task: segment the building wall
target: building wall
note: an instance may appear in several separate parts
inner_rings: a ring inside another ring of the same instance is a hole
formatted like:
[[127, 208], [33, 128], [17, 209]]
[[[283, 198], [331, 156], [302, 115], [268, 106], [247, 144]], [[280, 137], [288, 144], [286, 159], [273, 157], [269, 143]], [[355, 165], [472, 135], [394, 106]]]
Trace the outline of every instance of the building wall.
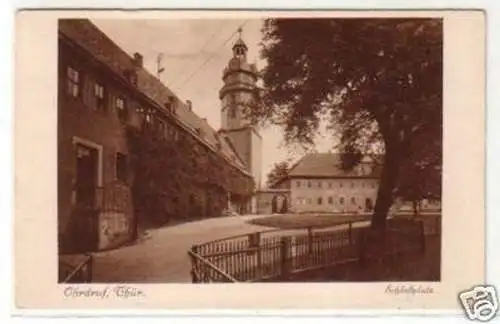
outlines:
[[250, 130], [246, 128], [242, 128], [240, 129], [227, 132], [227, 136], [230, 140], [232, 145], [244, 163], [247, 168], [250, 169], [251, 163], [251, 154], [252, 144]]
[[365, 212], [366, 200], [370, 199], [373, 207], [374, 206], [378, 187], [378, 180], [366, 178], [322, 179], [295, 178], [291, 180], [291, 205], [293, 209], [298, 212], [318, 211], [325, 212]]
[[[102, 197], [110, 195], [123, 202], [121, 208], [113, 213], [116, 217], [121, 219], [120, 223], [109, 221], [99, 222], [99, 248], [107, 248], [119, 244], [129, 239], [132, 232], [133, 212], [129, 183], [120, 183], [116, 176], [116, 154], [121, 153], [129, 157], [129, 149], [123, 123], [119, 120], [114, 107], [114, 100], [119, 93], [127, 102], [131, 102], [126, 92], [114, 85], [107, 75], [91, 66], [85, 59], [60, 42], [59, 65], [58, 127], [58, 231], [63, 236], [69, 236], [69, 227], [74, 219], [76, 167], [76, 144], [79, 143], [99, 148], [98, 163], [102, 166], [98, 172], [98, 186], [102, 188]], [[68, 65], [78, 70], [81, 78], [80, 89], [81, 95], [76, 98], [68, 94], [66, 73]], [[96, 80], [105, 85], [107, 93], [104, 110], [97, 110], [93, 93], [93, 85]], [[109, 215], [103, 215], [99, 219], [109, 219]]]
[[[136, 232], [138, 219], [134, 214], [131, 186], [134, 179], [131, 151], [128, 141], [126, 125], [140, 127], [144, 121], [144, 111], [148, 109], [157, 109], [135, 91], [133, 84], [126, 85], [108, 70], [98, 63], [85, 52], [60, 39], [59, 44], [58, 124], [58, 223], [59, 245], [62, 252], [71, 250], [74, 241], [72, 227], [78, 219], [75, 215], [76, 200], [75, 190], [76, 168], [76, 142], [80, 141], [98, 149], [100, 165], [97, 199], [108, 207], [100, 209], [97, 221], [98, 250], [116, 247], [133, 238]], [[72, 97], [67, 90], [67, 69], [69, 65], [80, 72], [80, 96]], [[117, 180], [116, 153], [121, 153], [128, 157], [128, 172], [126, 181]], [[175, 123], [167, 124], [165, 130], [165, 140], [178, 140], [180, 131], [187, 136], [193, 136]], [[97, 109], [94, 88], [96, 81], [105, 87], [105, 102], [104, 109]], [[124, 123], [118, 116], [116, 102], [117, 97], [124, 98], [127, 111], [127, 118]], [[204, 194], [197, 194], [203, 205], [206, 198]], [[188, 202], [188, 194], [180, 200]], [[157, 117], [152, 117], [152, 122], [158, 122]]]
[[256, 189], [261, 189], [262, 165], [262, 138], [253, 131], [251, 133], [251, 160], [250, 171], [256, 183]]
[[262, 139], [249, 127], [236, 130], [228, 131], [227, 135], [238, 154], [243, 160], [248, 170], [255, 180], [257, 188], [259, 188], [262, 171]]

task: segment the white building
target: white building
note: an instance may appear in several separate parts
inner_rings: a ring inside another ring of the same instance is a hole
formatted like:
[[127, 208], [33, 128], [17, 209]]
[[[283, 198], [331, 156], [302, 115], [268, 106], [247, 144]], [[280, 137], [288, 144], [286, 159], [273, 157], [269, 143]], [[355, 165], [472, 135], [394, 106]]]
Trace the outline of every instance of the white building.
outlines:
[[[282, 179], [274, 184], [271, 189], [261, 191], [260, 195], [259, 212], [261, 213], [282, 211], [281, 204], [277, 204], [276, 196], [285, 197], [288, 205], [287, 210], [295, 212], [367, 212], [373, 210], [377, 194], [380, 171], [380, 167], [371, 162], [363, 161], [351, 172], [343, 171], [341, 167], [341, 155], [334, 153], [314, 153], [306, 155], [292, 167], [287, 178]], [[273, 195], [276, 190], [282, 191]]]

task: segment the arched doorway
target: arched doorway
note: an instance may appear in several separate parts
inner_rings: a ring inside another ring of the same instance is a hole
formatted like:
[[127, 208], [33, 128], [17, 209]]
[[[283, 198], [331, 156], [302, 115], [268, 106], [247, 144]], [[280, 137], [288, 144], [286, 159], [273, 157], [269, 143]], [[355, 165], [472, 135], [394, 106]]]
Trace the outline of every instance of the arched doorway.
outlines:
[[282, 202], [280, 210], [280, 213], [287, 213], [288, 211], [288, 201], [286, 196], [282, 196]]
[[278, 208], [277, 203], [277, 197], [275, 194], [272, 199], [272, 214], [277, 213]]
[[288, 200], [286, 196], [282, 194], [277, 194], [273, 196], [272, 201], [272, 213], [284, 213], [288, 212]]

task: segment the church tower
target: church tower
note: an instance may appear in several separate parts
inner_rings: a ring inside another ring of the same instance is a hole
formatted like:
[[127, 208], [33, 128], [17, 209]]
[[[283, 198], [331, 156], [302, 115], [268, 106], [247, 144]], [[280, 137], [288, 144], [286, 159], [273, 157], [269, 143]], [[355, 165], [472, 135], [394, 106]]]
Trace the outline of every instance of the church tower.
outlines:
[[239, 36], [232, 48], [233, 55], [223, 73], [222, 79], [224, 84], [219, 93], [222, 106], [221, 113], [221, 129], [227, 136], [235, 149], [246, 165], [247, 169], [253, 176], [256, 183], [256, 189], [260, 189], [262, 149], [262, 139], [256, 126], [251, 123], [245, 112], [250, 109], [250, 104], [255, 97], [257, 88], [258, 71], [255, 65], [247, 62], [247, 54], [248, 48], [241, 36], [242, 29], [238, 28]]

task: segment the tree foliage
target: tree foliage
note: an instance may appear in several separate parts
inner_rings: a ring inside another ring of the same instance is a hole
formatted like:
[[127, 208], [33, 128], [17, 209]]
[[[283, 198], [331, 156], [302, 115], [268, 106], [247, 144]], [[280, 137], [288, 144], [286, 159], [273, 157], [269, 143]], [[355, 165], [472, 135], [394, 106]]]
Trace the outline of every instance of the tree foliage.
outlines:
[[288, 176], [289, 171], [290, 167], [288, 162], [286, 161], [282, 161], [284, 162], [279, 162], [274, 164], [272, 169], [271, 170], [267, 175], [267, 186], [270, 187], [279, 180], [284, 178]]
[[[267, 19], [264, 24], [261, 56], [268, 62], [262, 73], [264, 88], [251, 112], [252, 118], [284, 126], [285, 141], [311, 143], [321, 122], [325, 121], [340, 132], [340, 150], [349, 156], [369, 155], [382, 157], [383, 167], [372, 225], [376, 227], [385, 227], [385, 217], [399, 187], [401, 192], [418, 187], [413, 185], [441, 164], [442, 128], [442, 21], [438, 19], [350, 19]], [[409, 181], [405, 177], [415, 173], [417, 169], [425, 174]], [[352, 168], [356, 164], [355, 160], [345, 165]]]

